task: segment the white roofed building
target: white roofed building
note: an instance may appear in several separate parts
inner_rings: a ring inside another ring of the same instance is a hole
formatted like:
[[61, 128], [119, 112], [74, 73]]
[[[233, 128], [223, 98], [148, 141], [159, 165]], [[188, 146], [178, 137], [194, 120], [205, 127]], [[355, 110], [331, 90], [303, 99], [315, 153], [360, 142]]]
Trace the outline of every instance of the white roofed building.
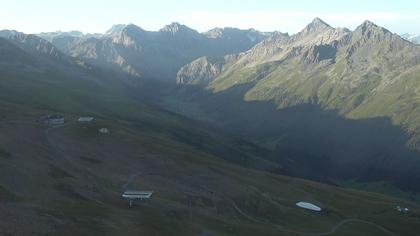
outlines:
[[122, 195], [122, 197], [129, 200], [129, 206], [132, 207], [134, 200], [145, 200], [150, 199], [153, 193], [153, 191], [140, 191], [130, 190], [126, 190]]
[[305, 202], [300, 202], [296, 203], [296, 205], [297, 206], [304, 209], [320, 212], [322, 211], [322, 208], [311, 203]]

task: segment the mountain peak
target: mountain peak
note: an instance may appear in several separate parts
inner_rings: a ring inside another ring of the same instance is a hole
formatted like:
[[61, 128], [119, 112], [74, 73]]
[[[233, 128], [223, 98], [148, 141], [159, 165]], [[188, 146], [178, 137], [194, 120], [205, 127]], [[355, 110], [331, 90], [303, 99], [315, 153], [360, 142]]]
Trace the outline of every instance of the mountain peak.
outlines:
[[125, 24], [115, 24], [117, 25], [113, 25], [107, 32], [106, 30], [106, 35], [111, 35], [120, 33], [123, 29], [124, 30], [125, 27], [126, 29], [127, 25]]
[[167, 25], [167, 26], [179, 28], [182, 27], [182, 26], [183, 25], [178, 22], [172, 22], [171, 24]]
[[[138, 26], [134, 24], [128, 24], [119, 31], [120, 32], [131, 34], [136, 34], [145, 32], [145, 30]], [[118, 31], [117, 32], [118, 34]]]
[[197, 33], [198, 35], [198, 32], [188, 27], [177, 22], [170, 23], [172, 24], [167, 25], [160, 30], [160, 32], [170, 33], [170, 34], [174, 35], [180, 32], [184, 32]]
[[377, 25], [372, 22], [368, 20], [366, 20], [360, 25], [364, 26], [373, 27], [379, 27]]
[[368, 20], [365, 20], [358, 28], [359, 28], [366, 30], [371, 29], [382, 28], [372, 22]]
[[313, 32], [321, 30], [329, 29], [332, 28], [331, 26], [319, 18], [317, 16], [311, 23], [306, 26], [302, 32], [310, 33]]
[[213, 38], [218, 38], [222, 36], [225, 30], [225, 28], [215, 27], [217, 28], [214, 28], [210, 30], [205, 33], [208, 37]]
[[[172, 23], [163, 27], [160, 31], [165, 32], [170, 32], [175, 33], [180, 31], [181, 29], [182, 31], [183, 25], [179, 24], [181, 23], [176, 22], [172, 22]], [[186, 27], [185, 25], [184, 27]]]
[[328, 24], [318, 17], [316, 17], [316, 19], [315, 17], [311, 23], [314, 24], [321, 25], [325, 25], [330, 26]]
[[314, 18], [312, 22], [308, 25], [316, 28], [330, 28], [332, 27], [321, 19], [317, 17], [315, 18]]
[[386, 33], [389, 32], [388, 30], [384, 28], [379, 26], [368, 20], [365, 20], [361, 25], [357, 27], [355, 31], [358, 31], [364, 34], [368, 32]]
[[250, 29], [244, 29], [244, 30], [236, 28], [230, 27], [226, 27], [222, 28], [216, 27], [204, 33], [207, 37], [212, 38], [221, 38], [227, 36], [227, 37], [231, 37], [235, 35], [241, 35], [245, 34], [252, 35], [258, 35], [262, 36], [264, 34], [252, 28]]

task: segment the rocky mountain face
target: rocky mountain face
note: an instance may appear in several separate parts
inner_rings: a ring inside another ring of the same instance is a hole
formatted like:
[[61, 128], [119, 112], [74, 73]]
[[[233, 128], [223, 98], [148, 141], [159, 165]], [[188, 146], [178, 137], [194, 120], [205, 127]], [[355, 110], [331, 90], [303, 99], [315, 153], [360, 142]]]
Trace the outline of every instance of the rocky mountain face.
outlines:
[[[81, 41], [84, 39], [93, 38], [99, 38], [103, 37], [103, 34], [83, 34], [82, 32], [78, 31], [71, 31], [67, 32], [58, 31], [54, 32], [45, 32], [35, 35], [37, 36], [48, 41], [56, 47], [62, 52], [66, 52], [71, 49], [74, 45], [76, 45]], [[116, 30], [116, 28], [120, 25], [116, 25], [114, 29], [114, 27], [107, 32], [107, 34], [113, 32], [110, 30]]]
[[110, 29], [106, 31], [105, 35], [113, 35], [118, 34], [126, 27], [128, 26], [125, 24], [115, 24], [117, 25], [113, 25]]
[[58, 31], [54, 32], [43, 32], [39, 34], [36, 35], [46, 40], [51, 42], [54, 38], [67, 37], [85, 37], [85, 36], [82, 32], [78, 31], [71, 31], [67, 32]]
[[[338, 109], [343, 114], [354, 117], [390, 116], [399, 123], [409, 124], [409, 114], [404, 119], [396, 118], [398, 113], [394, 106], [394, 112], [381, 110], [377, 108], [368, 112], [367, 107], [376, 100], [383, 98], [392, 89], [401, 88], [400, 95], [416, 94], [416, 87], [410, 87], [404, 88], [403, 84], [408, 83], [407, 76], [414, 81], [413, 72], [417, 70], [420, 63], [420, 47], [407, 41], [383, 28], [367, 21], [362, 24], [353, 32], [345, 29], [333, 28], [319, 19], [315, 19], [312, 23], [296, 35], [290, 36], [283, 34], [276, 34], [258, 44], [249, 51], [230, 57], [236, 59], [223, 64], [218, 63], [218, 68], [223, 68], [214, 73], [202, 66], [203, 59], [190, 63], [180, 70], [178, 83], [194, 83], [194, 79], [185, 80], [180, 78], [195, 78], [199, 80], [206, 74], [207, 88], [218, 92], [226, 90], [240, 84], [255, 84], [244, 94], [244, 99], [248, 101], [275, 101], [279, 107], [286, 107], [303, 103], [314, 102], [328, 109]], [[203, 71], [198, 70], [201, 65]]]
[[235, 61], [236, 57], [235, 55], [230, 55], [223, 57], [202, 57], [182, 67], [179, 71], [177, 75], [177, 84], [205, 84], [209, 82], [213, 78], [219, 75], [224, 69], [231, 61]]
[[206, 33], [201, 34], [196, 31], [178, 23], [173, 23], [166, 26], [157, 32], [146, 31], [135, 25], [116, 25], [100, 38], [85, 37], [79, 38], [72, 37], [56, 38], [51, 42], [68, 55], [82, 59], [90, 63], [103, 68], [110, 69], [127, 74], [131, 76], [152, 79], [156, 79], [169, 82], [174, 83], [177, 72], [183, 65], [193, 60], [202, 56], [218, 57], [233, 53], [238, 53], [247, 50], [267, 37], [268, 33], [263, 33], [253, 30], [242, 30], [230, 28], [212, 30]]
[[[298, 34], [290, 36], [288, 34], [278, 33], [273, 34], [272, 36], [258, 44], [249, 51], [234, 56], [236, 59], [235, 63], [229, 62], [233, 64], [228, 68], [231, 70], [242, 67], [244, 68], [248, 68], [275, 61], [279, 61], [290, 58], [294, 58], [301, 55], [306, 54], [305, 61], [316, 63], [323, 57], [328, 56], [328, 49], [320, 45], [330, 44], [336, 40], [342, 39], [350, 32], [345, 29], [337, 29], [333, 28], [318, 18], [317, 18]], [[194, 62], [185, 66], [186, 67], [191, 67], [191, 64], [196, 64]], [[192, 73], [189, 77], [195, 77]], [[182, 72], [184, 68], [179, 71]]]
[[69, 62], [73, 60], [67, 56], [51, 43], [46, 40], [39, 37], [35, 35], [21, 33], [16, 31], [4, 30], [0, 32], [0, 37], [5, 39], [11, 43], [18, 47], [27, 53], [32, 54], [30, 55], [35, 56], [41, 61], [45, 60], [58, 61], [65, 61]]
[[[46, 40], [50, 42], [52, 42], [56, 39], [63, 38], [68, 38], [66, 37], [73, 38], [91, 38], [91, 37], [95, 38], [99, 38], [103, 36], [103, 34], [95, 33], [91, 33], [85, 34], [79, 31], [70, 31], [66, 32], [61, 31], [57, 31], [53, 32], [43, 32], [35, 35]], [[121, 26], [122, 25], [115, 25], [113, 28], [106, 32], [108, 33], [105, 34], [111, 33], [111, 30], [115, 30], [117, 28]]]
[[[218, 60], [216, 64], [212, 64], [202, 58], [183, 67], [178, 74], [178, 83], [195, 83], [194, 78], [201, 81], [205, 73], [208, 89], [218, 92], [223, 91], [241, 84], [255, 84], [245, 94], [244, 99], [248, 101], [275, 101], [280, 108], [315, 101], [327, 109], [338, 109], [343, 113], [350, 116], [371, 116], [367, 114], [362, 115], [360, 111], [376, 98], [384, 95], [387, 90], [407, 80], [399, 78], [417, 69], [420, 62], [420, 47], [407, 41], [383, 28], [367, 21], [352, 32], [346, 29], [334, 28], [317, 18], [298, 34], [290, 36], [286, 34], [276, 34], [258, 44], [249, 51], [228, 57], [232, 60]], [[207, 69], [217, 65], [218, 70]]]
[[[36, 100], [41, 100], [46, 98], [53, 99], [43, 92], [43, 86], [47, 86], [49, 91], [51, 91], [51, 83], [63, 90], [68, 89], [69, 94], [78, 89], [77, 86], [87, 86], [83, 83], [95, 83], [102, 84], [107, 82], [106, 76], [99, 78], [97, 75], [103, 73], [84, 62], [68, 56], [48, 41], [35, 35], [30, 35], [14, 31], [0, 31], [0, 53], [1, 86], [4, 86], [0, 98], [4, 100], [15, 98], [19, 98], [16, 100], [35, 103]], [[54, 98], [58, 104], [62, 97], [65, 101], [65, 96], [60, 97], [60, 98]], [[95, 75], [91, 72], [95, 71]]]
[[[214, 121], [223, 127], [249, 138], [276, 151], [279, 156], [291, 156], [294, 162], [282, 163], [286, 166], [298, 165], [297, 169], [307, 166], [306, 170], [293, 173], [307, 175], [312, 172], [314, 178], [360, 178], [372, 180], [382, 179], [388, 176], [406, 176], [404, 181], [393, 179], [393, 181], [407, 184], [409, 179], [417, 179], [413, 165], [420, 168], [420, 161], [415, 158], [420, 148], [420, 108], [419, 103], [420, 73], [420, 47], [381, 27], [367, 20], [353, 31], [340, 28], [334, 28], [317, 18], [299, 33], [292, 35], [277, 33], [259, 43], [249, 50], [229, 57], [230, 60], [201, 58], [186, 65], [178, 72], [178, 83], [187, 88], [194, 88], [191, 93], [183, 91], [179, 97], [185, 97], [180, 106], [185, 103], [198, 108], [204, 115], [196, 111], [189, 114], [194, 117], [212, 116]], [[360, 169], [360, 175], [356, 176], [346, 169], [350, 167]]]

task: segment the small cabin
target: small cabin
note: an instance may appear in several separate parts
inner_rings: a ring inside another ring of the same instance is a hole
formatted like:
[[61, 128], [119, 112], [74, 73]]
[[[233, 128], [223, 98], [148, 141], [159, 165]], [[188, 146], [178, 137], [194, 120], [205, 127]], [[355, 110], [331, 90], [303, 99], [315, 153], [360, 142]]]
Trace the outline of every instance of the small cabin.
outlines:
[[153, 191], [142, 191], [126, 190], [122, 195], [122, 197], [128, 200], [129, 200], [129, 206], [132, 207], [135, 200], [145, 200], [150, 199], [153, 193]]
[[78, 122], [85, 123], [89, 123], [94, 121], [96, 119], [93, 117], [79, 117], [78, 120]]

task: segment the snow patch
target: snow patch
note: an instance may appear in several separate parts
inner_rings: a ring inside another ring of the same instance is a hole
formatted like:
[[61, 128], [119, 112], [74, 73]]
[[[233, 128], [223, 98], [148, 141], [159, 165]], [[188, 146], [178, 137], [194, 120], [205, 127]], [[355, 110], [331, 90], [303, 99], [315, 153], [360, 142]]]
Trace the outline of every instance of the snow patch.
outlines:
[[295, 204], [297, 205], [295, 206], [299, 206], [298, 207], [314, 211], [321, 212], [322, 210], [322, 208], [311, 203], [305, 202], [299, 202]]

